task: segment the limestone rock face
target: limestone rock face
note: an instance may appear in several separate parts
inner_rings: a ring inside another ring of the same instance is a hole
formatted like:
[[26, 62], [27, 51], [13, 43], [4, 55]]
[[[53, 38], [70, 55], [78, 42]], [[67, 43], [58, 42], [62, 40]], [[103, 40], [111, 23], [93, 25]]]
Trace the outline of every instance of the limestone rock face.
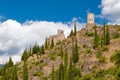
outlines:
[[63, 30], [58, 30], [58, 34], [50, 36], [47, 40], [49, 42], [53, 41], [51, 40], [53, 39], [54, 40], [54, 44], [56, 44], [61, 41], [65, 39], [64, 32]]

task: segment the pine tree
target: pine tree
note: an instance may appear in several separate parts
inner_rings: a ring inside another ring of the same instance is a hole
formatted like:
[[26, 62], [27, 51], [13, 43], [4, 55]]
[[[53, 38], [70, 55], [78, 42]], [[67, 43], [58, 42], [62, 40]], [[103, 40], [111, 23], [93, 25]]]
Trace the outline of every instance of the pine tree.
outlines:
[[109, 45], [110, 43], [110, 38], [108, 26], [106, 26], [106, 45]]
[[55, 79], [54, 68], [54, 64], [52, 70], [52, 75], [51, 80], [54, 80]]
[[98, 35], [96, 28], [96, 26], [94, 27], [95, 33], [94, 41], [95, 47], [96, 48], [97, 48], [99, 44], [99, 40]]
[[27, 64], [28, 63], [24, 62], [23, 69], [23, 80], [28, 80], [28, 75], [27, 68]]
[[74, 23], [74, 36], [76, 36], [76, 31], [77, 33], [76, 28], [76, 20]]
[[54, 46], [54, 39], [52, 37], [51, 44], [51, 48], [55, 47]]

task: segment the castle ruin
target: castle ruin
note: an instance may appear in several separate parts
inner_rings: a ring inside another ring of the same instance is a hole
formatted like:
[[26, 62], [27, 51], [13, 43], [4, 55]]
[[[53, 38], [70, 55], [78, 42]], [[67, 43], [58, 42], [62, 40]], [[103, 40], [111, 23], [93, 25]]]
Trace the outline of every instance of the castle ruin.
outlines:
[[86, 27], [89, 29], [94, 28], [92, 27], [96, 26], [94, 19], [94, 14], [92, 13], [88, 13], [87, 16], [87, 22]]
[[52, 40], [53, 38], [55, 46], [58, 42], [59, 42], [65, 39], [64, 31], [59, 29], [57, 34], [55, 35], [50, 36], [47, 40], [49, 42], [53, 41]]

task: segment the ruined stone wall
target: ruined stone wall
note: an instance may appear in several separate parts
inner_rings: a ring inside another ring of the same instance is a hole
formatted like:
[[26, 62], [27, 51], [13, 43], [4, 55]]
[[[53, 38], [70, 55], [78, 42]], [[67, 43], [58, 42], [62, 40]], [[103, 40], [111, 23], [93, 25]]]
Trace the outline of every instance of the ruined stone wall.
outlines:
[[55, 45], [59, 42], [65, 39], [64, 32], [63, 30], [58, 30], [58, 33], [55, 35], [50, 36], [47, 40], [49, 43], [52, 41], [53, 38], [54, 42]]

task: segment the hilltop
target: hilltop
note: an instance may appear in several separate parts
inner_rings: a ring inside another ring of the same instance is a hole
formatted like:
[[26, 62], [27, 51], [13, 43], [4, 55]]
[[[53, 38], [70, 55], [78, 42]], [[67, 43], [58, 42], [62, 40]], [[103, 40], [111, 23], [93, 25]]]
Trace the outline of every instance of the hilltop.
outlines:
[[120, 26], [118, 25], [108, 25], [104, 24], [103, 26], [97, 26], [94, 22], [94, 14], [90, 13], [89, 15], [88, 13], [88, 21], [85, 28], [80, 29], [82, 30], [77, 31], [76, 26], [76, 21], [74, 25], [74, 30], [72, 30], [67, 38], [64, 37], [64, 31], [62, 30], [58, 30], [58, 34], [54, 35], [52, 35], [48, 38], [46, 38], [45, 42], [41, 47], [37, 44], [34, 45], [34, 46], [24, 50], [22, 57], [20, 62], [13, 65], [13, 62], [11, 58], [9, 60], [0, 70], [0, 80], [120, 80], [120, 53]]
[[[113, 72], [117, 69], [116, 67], [118, 66], [114, 63], [116, 62], [111, 62], [111, 58], [116, 52], [120, 50], [120, 26], [115, 25], [115, 26], [110, 25], [106, 25], [109, 27], [110, 40], [110, 44], [108, 45], [103, 45], [102, 48], [100, 42], [98, 48], [94, 48], [94, 45], [95, 31], [94, 27], [90, 29], [86, 28], [81, 29], [80, 31], [76, 32], [76, 35], [70, 36], [67, 38], [57, 43], [51, 48], [50, 44], [47, 49], [45, 47], [45, 53], [41, 55], [39, 51], [33, 54], [27, 58], [28, 80], [50, 80], [51, 78], [52, 68], [54, 63], [54, 69], [56, 72], [59, 68], [61, 64], [61, 63], [65, 65], [64, 62], [64, 55], [66, 52], [67, 50], [68, 58], [68, 66], [70, 63], [70, 59], [72, 55], [72, 45], [77, 39], [78, 51], [79, 57], [79, 61], [75, 63], [73, 63], [74, 67], [78, 70], [78, 72], [80, 71], [82, 77], [80, 78], [83, 80], [91, 80], [95, 79], [96, 80], [100, 79], [111, 80], [116, 80], [116, 79], [114, 75], [117, 72]], [[22, 70], [23, 72], [23, 65], [24, 61], [22, 59], [22, 61], [16, 64], [17, 68], [17, 72], [18, 80], [22, 80], [23, 75]], [[99, 36], [103, 35], [103, 31], [104, 27], [102, 26], [100, 26], [96, 28], [96, 29]], [[76, 78], [75, 78], [77, 80], [81, 80]]]

